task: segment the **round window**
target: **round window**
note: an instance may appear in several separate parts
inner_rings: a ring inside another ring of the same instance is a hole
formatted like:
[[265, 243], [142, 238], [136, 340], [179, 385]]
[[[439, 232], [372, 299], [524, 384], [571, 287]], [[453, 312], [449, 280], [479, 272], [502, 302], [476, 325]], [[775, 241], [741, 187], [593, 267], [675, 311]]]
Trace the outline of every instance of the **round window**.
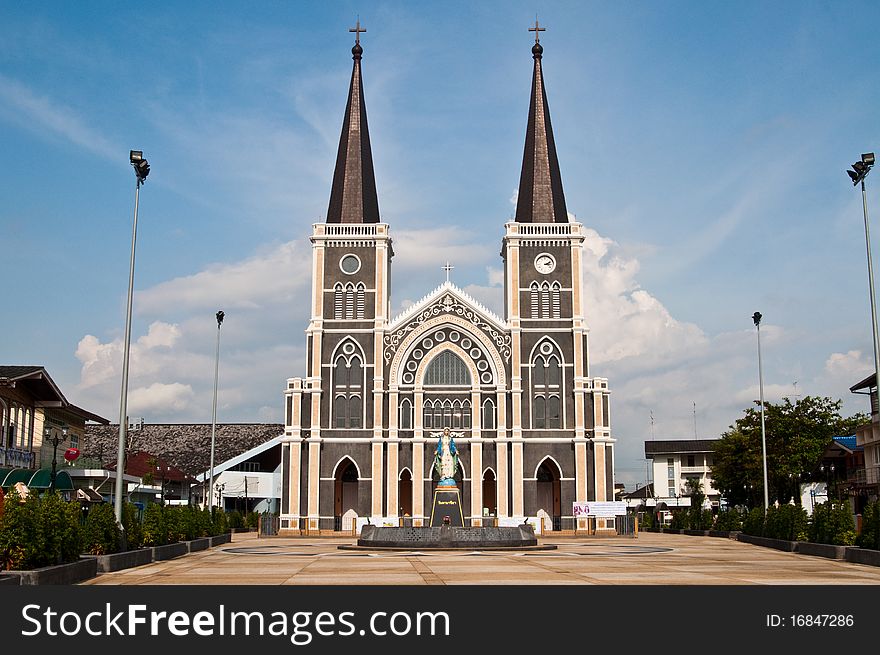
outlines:
[[343, 272], [347, 274], [354, 274], [360, 269], [361, 263], [358, 257], [353, 254], [348, 254], [343, 256], [340, 262], [340, 267]]

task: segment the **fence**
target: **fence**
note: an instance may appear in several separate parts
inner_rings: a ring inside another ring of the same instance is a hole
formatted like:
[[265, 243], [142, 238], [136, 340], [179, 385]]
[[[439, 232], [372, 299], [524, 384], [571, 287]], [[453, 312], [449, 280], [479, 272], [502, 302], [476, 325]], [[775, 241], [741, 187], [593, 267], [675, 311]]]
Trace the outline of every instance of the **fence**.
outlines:
[[266, 514], [260, 514], [258, 521], [258, 537], [271, 536], [275, 536], [278, 534], [280, 526], [280, 518], [278, 515]]

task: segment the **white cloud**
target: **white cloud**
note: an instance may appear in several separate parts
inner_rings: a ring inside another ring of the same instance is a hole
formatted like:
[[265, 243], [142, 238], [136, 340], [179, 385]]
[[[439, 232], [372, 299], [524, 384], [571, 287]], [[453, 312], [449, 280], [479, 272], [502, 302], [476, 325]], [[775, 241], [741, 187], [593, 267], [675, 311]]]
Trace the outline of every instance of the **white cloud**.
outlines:
[[135, 388], [130, 391], [128, 397], [128, 405], [130, 414], [134, 415], [143, 414], [151, 414], [171, 412], [179, 412], [187, 409], [195, 394], [191, 386], [178, 383], [164, 384], [156, 382], [146, 387]]
[[873, 364], [867, 358], [863, 358], [860, 350], [851, 350], [845, 353], [832, 353], [825, 362], [825, 371], [831, 376], [838, 379], [853, 381], [851, 384], [868, 375], [872, 372]]

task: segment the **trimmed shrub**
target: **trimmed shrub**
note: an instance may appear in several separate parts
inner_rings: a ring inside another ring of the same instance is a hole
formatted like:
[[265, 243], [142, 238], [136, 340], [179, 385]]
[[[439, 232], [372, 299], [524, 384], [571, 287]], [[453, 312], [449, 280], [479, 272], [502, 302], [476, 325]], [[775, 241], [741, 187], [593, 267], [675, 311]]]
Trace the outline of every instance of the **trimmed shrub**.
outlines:
[[809, 540], [815, 543], [838, 545], [854, 545], [856, 536], [854, 520], [848, 503], [830, 501], [818, 505], [814, 508], [809, 533]]
[[808, 535], [808, 519], [805, 511], [802, 507], [786, 504], [778, 507], [770, 507], [766, 515], [763, 536], [770, 538], [792, 541], [806, 540]]
[[252, 528], [257, 528], [259, 524], [259, 520], [260, 514], [257, 512], [248, 512], [245, 517], [245, 527]]
[[116, 520], [113, 508], [109, 503], [101, 503], [91, 507], [84, 526], [82, 544], [84, 552], [96, 555], [104, 555], [118, 552], [121, 536], [120, 530]]
[[669, 528], [675, 530], [688, 529], [689, 522], [689, 518], [687, 510], [678, 510], [672, 512], [672, 517]]
[[168, 543], [169, 535], [164, 514], [160, 505], [156, 504], [150, 504], [145, 508], [143, 525], [142, 538], [144, 546], [160, 546]]
[[880, 500], [867, 504], [862, 514], [862, 527], [861, 532], [856, 539], [856, 545], [865, 548], [880, 550]]
[[131, 550], [142, 548], [143, 543], [143, 528], [138, 509], [134, 504], [128, 503], [123, 504], [123, 524], [127, 548]]
[[195, 516], [198, 529], [198, 536], [201, 537], [214, 536], [214, 532], [213, 521], [209, 510], [205, 508], [202, 509], [194, 507]]
[[755, 507], [743, 519], [742, 531], [748, 535], [757, 536], [764, 536], [764, 511], [762, 507]]
[[218, 509], [214, 509], [212, 517], [212, 536], [215, 536], [227, 533], [230, 527], [227, 520], [227, 516], [225, 512]]
[[743, 524], [743, 515], [738, 509], [730, 509], [725, 511], [719, 511], [719, 514], [715, 517], [714, 529], [721, 531], [735, 531], [742, 530]]
[[67, 503], [56, 494], [49, 494], [43, 499], [32, 493], [24, 502], [17, 493], [13, 492], [5, 497], [3, 517], [0, 523], [0, 565], [4, 569], [18, 569], [25, 570], [72, 561], [78, 558], [80, 552], [79, 530], [80, 512], [78, 503]]
[[227, 514], [228, 527], [236, 529], [245, 527], [245, 523], [241, 513], [235, 510]]

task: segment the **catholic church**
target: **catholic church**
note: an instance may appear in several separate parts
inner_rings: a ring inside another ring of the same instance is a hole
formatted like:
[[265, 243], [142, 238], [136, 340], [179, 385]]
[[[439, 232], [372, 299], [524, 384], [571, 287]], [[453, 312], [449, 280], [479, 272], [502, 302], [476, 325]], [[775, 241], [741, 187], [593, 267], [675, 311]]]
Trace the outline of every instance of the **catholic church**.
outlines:
[[583, 226], [568, 216], [542, 71], [541, 29], [536, 23], [531, 94], [515, 219], [498, 223], [504, 271], [504, 316], [498, 316], [448, 280], [398, 315], [391, 315], [391, 288], [394, 226], [382, 220], [374, 175], [363, 82], [360, 25], [355, 29], [352, 73], [326, 218], [313, 226], [311, 318], [306, 333], [306, 375], [289, 379], [284, 391], [285, 427], [282, 443], [281, 530], [341, 530], [344, 516], [370, 517], [373, 523], [408, 521], [417, 526], [426, 524], [437, 479], [433, 464], [437, 434], [448, 428], [456, 433], [459, 463], [456, 479], [467, 526], [500, 525], [540, 514], [551, 519], [548, 529], [572, 529], [572, 502], [614, 500], [614, 441], [610, 428], [610, 392], [606, 378], [592, 376], [582, 281]]

